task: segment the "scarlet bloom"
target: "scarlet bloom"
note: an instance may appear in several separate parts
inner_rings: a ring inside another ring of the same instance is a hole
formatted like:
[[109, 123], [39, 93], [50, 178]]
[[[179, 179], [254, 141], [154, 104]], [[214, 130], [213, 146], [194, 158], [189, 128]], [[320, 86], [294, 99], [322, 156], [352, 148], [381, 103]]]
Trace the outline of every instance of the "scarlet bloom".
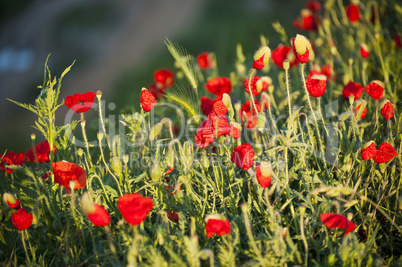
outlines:
[[92, 106], [96, 96], [97, 95], [93, 92], [86, 92], [88, 93], [80, 94], [77, 93], [72, 96], [67, 96], [64, 103], [67, 107], [77, 113], [82, 113], [88, 111]]
[[[257, 115], [255, 111], [254, 105], [252, 105], [250, 100], [247, 100], [242, 106], [240, 112], [240, 117], [241, 121], [246, 120], [245, 128], [246, 127], [252, 130], [257, 124]], [[255, 99], [254, 101], [256, 109], [257, 109], [258, 113], [261, 111], [261, 106], [259, 102]], [[245, 112], [246, 118], [243, 118], [243, 115]]]
[[270, 186], [271, 182], [272, 174], [272, 168], [270, 164], [266, 162], [261, 163], [263, 164], [258, 164], [256, 167], [256, 177], [258, 182], [262, 188], [266, 188], [266, 187]]
[[310, 0], [306, 3], [305, 7], [313, 12], [317, 13], [321, 11], [321, 5], [319, 1], [314, 0]]
[[234, 163], [240, 168], [244, 170], [248, 170], [252, 165], [254, 160], [254, 152], [250, 144], [246, 143], [235, 147], [232, 155], [231, 160]]
[[368, 58], [369, 56], [369, 50], [367, 44], [363, 43], [362, 43], [360, 47], [360, 53], [363, 58]]
[[293, 52], [292, 47], [288, 46], [283, 46], [285, 45], [280, 44], [277, 48], [273, 50], [272, 54], [272, 58], [274, 62], [279, 68], [283, 69], [283, 61], [285, 60], [289, 60], [289, 68], [291, 68], [297, 65], [299, 63], [298, 62]]
[[[222, 94], [221, 96], [217, 96], [213, 102], [212, 109], [212, 111], [216, 113], [218, 115], [223, 115], [227, 113], [228, 109], [226, 105], [224, 103], [222, 99]], [[209, 112], [208, 116], [210, 114]]]
[[314, 57], [314, 52], [311, 45], [310, 41], [304, 36], [299, 34], [297, 34], [295, 39], [292, 39], [293, 49], [293, 51], [298, 61], [302, 64], [304, 64], [308, 62], [308, 60], [312, 60]]
[[371, 159], [372, 158], [376, 155], [377, 151], [376, 147], [373, 141], [369, 141], [364, 145], [360, 151], [362, 158], [362, 159], [366, 161]]
[[383, 116], [387, 121], [393, 118], [394, 114], [394, 109], [392, 105], [389, 100], [386, 100], [382, 102], [380, 106], [381, 108], [381, 112]]
[[306, 84], [306, 85], [307, 90], [311, 96], [316, 97], [320, 97], [325, 93], [326, 89], [326, 80], [327, 80], [326, 76], [322, 75], [313, 75], [312, 77], [307, 79]]
[[263, 76], [260, 78], [262, 83], [262, 87], [261, 92], [269, 90], [268, 89], [268, 88], [272, 83], [272, 79], [268, 76]]
[[30, 227], [33, 221], [33, 217], [32, 213], [27, 213], [25, 209], [19, 209], [17, 212], [12, 214], [12, 222], [15, 228], [19, 230], [24, 230]]
[[316, 32], [318, 29], [319, 21], [318, 17], [314, 14], [313, 14], [311, 10], [307, 9], [303, 9], [301, 12], [301, 18], [295, 19], [293, 22], [293, 26], [298, 29], [303, 30]]
[[253, 68], [259, 70], [263, 68], [264, 66], [268, 64], [270, 56], [271, 56], [271, 49], [267, 46], [262, 46], [254, 55], [254, 57]]
[[6, 165], [14, 165], [21, 166], [23, 165], [25, 160], [25, 156], [24, 152], [19, 152], [21, 153], [16, 154], [12, 151], [9, 152], [5, 154], [6, 155], [0, 154], [1, 161], [0, 164], [0, 170], [5, 171], [8, 173], [12, 173], [14, 170], [9, 168], [8, 167], [6, 171]]
[[154, 205], [152, 198], [148, 197], [144, 197], [140, 194], [136, 193], [132, 193], [130, 194], [123, 194], [123, 196], [119, 197], [118, 203], [118, 207], [123, 217], [129, 224], [134, 225], [139, 225], [144, 221], [148, 214], [152, 209]]
[[[249, 79], [245, 79], [244, 83], [245, 91], [249, 94], [255, 96], [256, 96], [261, 92], [262, 88], [262, 82], [260, 81], [260, 77], [256, 76], [253, 76], [251, 80], [251, 84], [249, 81]], [[250, 83], [250, 89], [249, 86], [249, 82]]]
[[[43, 163], [48, 162], [50, 161], [49, 157], [50, 151], [50, 146], [48, 141], [46, 140], [36, 145], [35, 146], [36, 157], [39, 163]], [[35, 157], [33, 149], [34, 148], [30, 148], [26, 153], [26, 160], [29, 162], [35, 162]], [[53, 154], [57, 148], [53, 145]]]
[[213, 111], [208, 115], [208, 119], [201, 123], [201, 124], [197, 130], [195, 136], [195, 142], [198, 147], [203, 148], [208, 146], [216, 140], [220, 136], [229, 134], [230, 130], [230, 127], [226, 118], [224, 114], [218, 114]]
[[350, 95], [352, 95], [354, 96], [354, 100], [356, 100], [360, 98], [365, 89], [364, 86], [361, 85], [355, 82], [350, 81], [344, 88], [343, 91], [343, 97], [348, 100]]
[[168, 69], [159, 69], [154, 72], [154, 80], [157, 87], [165, 89], [172, 86], [174, 82], [174, 75], [172, 71]]
[[230, 79], [226, 77], [217, 77], [212, 79], [211, 79], [204, 85], [205, 87], [209, 92], [214, 94], [218, 96], [221, 95], [222, 95], [225, 93], [229, 94], [231, 92], [232, 88]]
[[217, 236], [222, 236], [230, 233], [231, 229], [231, 226], [229, 220], [226, 220], [216, 219], [211, 218], [207, 220], [206, 229], [206, 233], [208, 238], [210, 238], [215, 234], [219, 235]]
[[367, 92], [373, 99], [378, 100], [382, 99], [383, 98], [384, 88], [384, 83], [378, 80], [373, 80], [375, 81], [370, 82], [366, 87]]
[[168, 211], [167, 212], [167, 216], [169, 219], [174, 221], [177, 222], [179, 221], [179, 217], [178, 213], [170, 210]]
[[213, 61], [211, 56], [208, 52], [204, 52], [197, 56], [197, 62], [200, 68], [205, 70], [210, 68], [213, 67]]
[[201, 111], [206, 115], [207, 115], [212, 111], [214, 100], [208, 97], [204, 96], [202, 97], [201, 98]]
[[362, 105], [364, 105], [363, 111], [361, 113], [360, 118], [357, 119], [361, 120], [364, 119], [365, 115], [366, 117], [367, 112], [366, 101], [364, 100], [359, 100], [355, 102], [355, 108], [354, 106], [353, 111], [356, 117], [357, 116], [358, 116], [359, 111]]
[[13, 195], [8, 193], [4, 193], [3, 196], [3, 201], [12, 209], [16, 209], [16, 210], [20, 209], [20, 201], [13, 196]]
[[140, 99], [141, 105], [144, 111], [149, 112], [156, 104], [155, 97], [150, 93], [149, 92], [146, 88], [142, 88], [141, 95]]
[[354, 4], [351, 4], [346, 7], [346, 12], [347, 16], [351, 22], [358, 22], [360, 19], [360, 13], [358, 5]]
[[394, 157], [398, 155], [394, 148], [389, 144], [385, 142], [379, 146], [375, 155], [373, 158], [374, 161], [378, 163], [383, 163], [391, 161]]
[[101, 227], [109, 225], [111, 220], [109, 213], [105, 210], [105, 208], [98, 204], [94, 203], [94, 208], [95, 206], [94, 212], [90, 213], [86, 213], [89, 219], [95, 226], [99, 226]]
[[342, 229], [346, 229], [345, 233], [343, 234], [345, 235], [351, 232], [356, 228], [356, 224], [350, 221], [345, 217], [341, 215], [333, 213], [324, 213], [319, 215], [322, 223], [327, 227], [330, 229], [340, 228]]
[[74, 189], [83, 189], [86, 185], [87, 176], [85, 170], [77, 164], [64, 161], [60, 161], [58, 162], [52, 163], [52, 167], [54, 175], [54, 181], [67, 189], [67, 192], [69, 192], [70, 186], [70, 181], [75, 181], [74, 185]]

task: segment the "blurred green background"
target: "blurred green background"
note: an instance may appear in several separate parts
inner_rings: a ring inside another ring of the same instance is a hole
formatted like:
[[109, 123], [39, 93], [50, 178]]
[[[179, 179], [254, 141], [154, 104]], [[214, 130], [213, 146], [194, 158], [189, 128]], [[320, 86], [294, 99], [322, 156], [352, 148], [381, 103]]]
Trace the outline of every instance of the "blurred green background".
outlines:
[[[17, 152], [28, 149], [31, 143], [29, 135], [33, 132], [40, 134], [30, 126], [34, 124], [35, 116], [6, 100], [7, 97], [21, 102], [33, 103], [40, 91], [36, 87], [43, 82], [43, 66], [47, 55], [51, 53], [49, 65], [53, 75], [58, 75], [75, 60], [77, 61], [63, 82], [61, 98], [77, 93], [101, 90], [107, 103], [116, 103], [117, 109], [107, 110], [107, 115], [117, 114], [129, 106], [139, 110], [139, 96], [142, 87], [146, 87], [153, 82], [153, 71], [162, 68], [174, 69], [174, 62], [164, 43], [165, 37], [183, 46], [191, 54], [195, 56], [204, 51], [216, 52], [220, 75], [229, 76], [230, 71], [235, 71], [236, 47], [237, 43], [241, 43], [246, 57], [250, 60], [252, 55], [260, 46], [261, 33], [269, 40], [269, 46], [273, 49], [280, 43], [279, 36], [272, 27], [272, 22], [279, 21], [285, 29], [289, 38], [297, 33], [291, 24], [307, 1], [297, 0], [252, 0], [186, 1], [174, 0], [170, 1], [160, 0], [112, 1], [79, 0], [50, 2], [38, 0], [27, 0], [23, 1], [1, 1], [1, 15], [0, 68], [5, 56], [11, 67], [14, 61], [7, 51], [11, 51], [16, 55], [18, 51], [28, 51], [25, 60], [27, 65], [24, 71], [7, 70], [7, 64], [3, 64], [0, 74], [0, 88], [2, 95], [0, 102], [1, 131], [0, 136], [0, 154], [6, 149]], [[63, 124], [67, 108], [62, 106], [58, 113], [58, 125]], [[84, 115], [88, 118], [96, 116], [96, 112], [92, 109]], [[44, 140], [38, 136], [38, 141]]]

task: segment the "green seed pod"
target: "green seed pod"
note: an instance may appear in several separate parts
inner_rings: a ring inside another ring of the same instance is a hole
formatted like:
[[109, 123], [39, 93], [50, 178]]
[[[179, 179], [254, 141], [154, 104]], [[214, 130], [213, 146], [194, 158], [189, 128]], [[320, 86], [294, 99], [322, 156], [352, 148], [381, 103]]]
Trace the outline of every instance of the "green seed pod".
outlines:
[[83, 155], [83, 151], [80, 147], [78, 150], [77, 148], [77, 155], [80, 157], [84, 156]]
[[97, 139], [100, 141], [102, 141], [104, 136], [103, 132], [99, 131], [97, 134]]
[[208, 169], [210, 165], [210, 162], [207, 156], [206, 151], [207, 150], [203, 150], [202, 156], [201, 159], [201, 163], [204, 168]]
[[284, 70], [288, 70], [290, 66], [290, 64], [289, 60], [285, 59], [282, 64], [283, 64], [283, 68]]
[[158, 136], [161, 132], [163, 127], [163, 124], [159, 123], [158, 123], [156, 124], [155, 124], [153, 128], [151, 130], [149, 136], [149, 140], [151, 140], [151, 141], [155, 139], [157, 135]]
[[122, 171], [122, 164], [119, 158], [117, 157], [113, 157], [111, 160], [111, 168], [116, 175], [120, 176]]

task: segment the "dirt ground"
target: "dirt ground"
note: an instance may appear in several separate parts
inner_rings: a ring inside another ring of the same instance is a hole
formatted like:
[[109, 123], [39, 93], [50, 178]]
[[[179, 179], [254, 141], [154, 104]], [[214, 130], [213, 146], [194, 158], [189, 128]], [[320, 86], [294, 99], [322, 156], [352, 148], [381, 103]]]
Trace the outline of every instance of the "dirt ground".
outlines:
[[101, 30], [81, 30], [78, 35], [74, 35], [74, 31], [65, 33], [61, 40], [57, 40], [53, 27], [64, 14], [77, 6], [85, 4], [96, 5], [107, 1], [93, 0], [85, 0], [53, 1], [37, 0], [28, 8], [15, 17], [3, 22], [0, 26], [0, 49], [9, 48], [18, 49], [29, 49], [33, 55], [30, 64], [25, 72], [3, 71], [0, 75], [0, 121], [1, 125], [0, 138], [0, 154], [6, 149], [16, 151], [27, 150], [30, 144], [30, 133], [35, 132], [30, 126], [34, 123], [35, 116], [28, 111], [18, 107], [5, 99], [9, 98], [22, 102], [33, 101], [40, 91], [35, 87], [42, 81], [38, 79], [43, 71], [43, 65], [47, 55], [51, 53], [50, 65], [60, 68], [68, 67], [65, 62], [61, 63], [60, 56], [76, 51], [70, 47], [84, 46], [83, 51], [89, 51], [91, 56], [87, 58], [84, 66], [75, 67], [64, 80], [61, 95], [62, 99], [74, 93], [101, 90], [106, 93], [113, 89], [113, 84], [118, 75], [128, 68], [139, 68], [149, 55], [158, 49], [165, 49], [164, 42], [165, 37], [171, 37], [188, 28], [196, 20], [204, 2], [200, 0], [185, 1], [181, 0], [137, 0], [133, 1], [123, 0], [113, 1], [113, 7], [115, 18], [111, 24]]

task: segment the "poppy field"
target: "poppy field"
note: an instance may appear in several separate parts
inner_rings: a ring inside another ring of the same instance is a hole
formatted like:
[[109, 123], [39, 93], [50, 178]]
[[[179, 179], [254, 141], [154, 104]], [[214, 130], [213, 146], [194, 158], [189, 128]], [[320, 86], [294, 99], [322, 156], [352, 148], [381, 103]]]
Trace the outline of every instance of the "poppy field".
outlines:
[[[53, 76], [46, 59], [43, 84], [39, 88], [40, 93], [34, 103], [20, 103], [17, 98], [9, 101], [37, 115], [31, 134], [32, 147], [17, 153], [10, 148], [0, 154], [0, 170], [2, 206], [0, 212], [0, 264], [6, 266], [334, 266], [402, 266], [402, 126], [401, 33], [402, 5], [394, 1], [320, 1], [309, 0], [292, 24], [300, 33], [289, 37], [279, 21], [272, 24], [282, 43], [274, 43], [262, 33], [254, 51], [244, 51], [241, 44], [233, 44], [232, 72], [221, 74], [216, 56], [212, 51], [191, 55], [178, 44], [166, 39], [166, 46], [172, 56], [172, 65], [154, 71], [152, 84], [133, 85], [133, 90], [142, 92], [139, 99], [133, 99], [133, 108], [116, 116], [109, 114], [109, 104], [100, 91], [90, 91], [61, 98], [63, 76], [74, 70], [74, 63], [59, 75]], [[64, 124], [58, 124], [60, 115], [64, 118]]]

